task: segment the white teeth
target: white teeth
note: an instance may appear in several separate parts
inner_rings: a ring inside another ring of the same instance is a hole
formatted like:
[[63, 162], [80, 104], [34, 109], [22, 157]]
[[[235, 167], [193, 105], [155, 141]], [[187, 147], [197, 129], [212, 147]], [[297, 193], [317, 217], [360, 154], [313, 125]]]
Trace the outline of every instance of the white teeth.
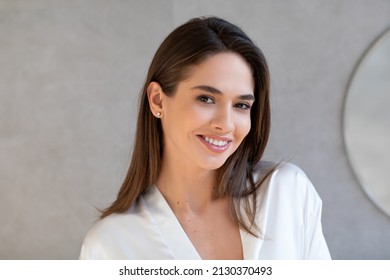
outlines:
[[207, 141], [207, 142], [216, 146], [224, 146], [226, 145], [228, 141], [217, 140], [212, 138], [206, 137], [203, 138]]

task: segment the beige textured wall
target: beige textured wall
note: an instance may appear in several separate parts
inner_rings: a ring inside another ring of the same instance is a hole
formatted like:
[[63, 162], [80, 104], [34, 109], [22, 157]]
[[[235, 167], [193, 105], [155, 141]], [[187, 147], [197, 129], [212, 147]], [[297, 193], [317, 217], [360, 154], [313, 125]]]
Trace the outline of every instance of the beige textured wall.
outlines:
[[273, 127], [267, 158], [276, 160], [289, 159], [301, 166], [312, 180], [324, 201], [323, 227], [333, 257], [339, 259], [367, 259], [390, 258], [390, 219], [383, 214], [367, 199], [349, 168], [342, 141], [341, 123], [343, 102], [348, 80], [359, 58], [372, 41], [390, 25], [390, 1], [384, 0], [283, 1], [279, 0], [226, 1], [150, 0], [144, 1], [64, 0], [0, 0], [0, 259], [77, 259], [83, 236], [97, 217], [95, 207], [105, 207], [114, 197], [125, 174], [129, 160], [139, 91], [152, 55], [163, 38], [175, 27], [192, 17], [203, 15], [217, 15], [237, 23], [253, 38], [264, 51], [269, 60], [272, 76]]

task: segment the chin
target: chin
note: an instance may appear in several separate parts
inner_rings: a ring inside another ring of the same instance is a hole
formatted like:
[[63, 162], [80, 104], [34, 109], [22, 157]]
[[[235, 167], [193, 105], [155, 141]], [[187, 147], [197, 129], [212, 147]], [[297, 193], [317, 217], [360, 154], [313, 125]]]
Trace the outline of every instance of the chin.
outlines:
[[211, 171], [214, 170], [216, 170], [222, 167], [226, 161], [225, 159], [224, 161], [216, 162], [208, 162], [201, 165], [203, 169]]

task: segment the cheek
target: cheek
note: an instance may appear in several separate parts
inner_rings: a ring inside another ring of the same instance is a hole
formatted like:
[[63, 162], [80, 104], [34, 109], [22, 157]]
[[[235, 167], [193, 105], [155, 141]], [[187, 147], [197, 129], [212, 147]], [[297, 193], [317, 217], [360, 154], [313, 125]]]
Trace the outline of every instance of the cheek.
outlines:
[[215, 118], [215, 113], [213, 109], [212, 108], [208, 108], [204, 106], [198, 106], [198, 104], [194, 104], [192, 105], [187, 107], [184, 114], [186, 114], [188, 122], [193, 124], [196, 125], [200, 125], [202, 126], [206, 124], [204, 123], [209, 123], [211, 119]]
[[244, 138], [249, 132], [251, 128], [251, 119], [249, 115], [247, 116], [241, 116], [236, 124], [236, 130], [240, 137]]
[[196, 129], [203, 125], [208, 119], [210, 114], [207, 110], [203, 110], [200, 108], [191, 104], [185, 104], [181, 106], [171, 106], [168, 111], [167, 115], [165, 119], [165, 124], [169, 127], [171, 132], [175, 134], [179, 134], [183, 136], [183, 133], [188, 134], [186, 133], [191, 133]]

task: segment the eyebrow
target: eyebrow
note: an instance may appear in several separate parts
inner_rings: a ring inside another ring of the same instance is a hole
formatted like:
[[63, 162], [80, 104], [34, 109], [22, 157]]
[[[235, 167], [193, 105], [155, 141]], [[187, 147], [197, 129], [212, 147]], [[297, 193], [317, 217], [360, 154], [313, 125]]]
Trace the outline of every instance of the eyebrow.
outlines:
[[[212, 94], [220, 95], [224, 94], [221, 91], [213, 87], [206, 85], [201, 85], [190, 88], [193, 90], [200, 90], [208, 92]], [[239, 99], [246, 100], [255, 100], [255, 98], [253, 94], [245, 94], [239, 96]]]

